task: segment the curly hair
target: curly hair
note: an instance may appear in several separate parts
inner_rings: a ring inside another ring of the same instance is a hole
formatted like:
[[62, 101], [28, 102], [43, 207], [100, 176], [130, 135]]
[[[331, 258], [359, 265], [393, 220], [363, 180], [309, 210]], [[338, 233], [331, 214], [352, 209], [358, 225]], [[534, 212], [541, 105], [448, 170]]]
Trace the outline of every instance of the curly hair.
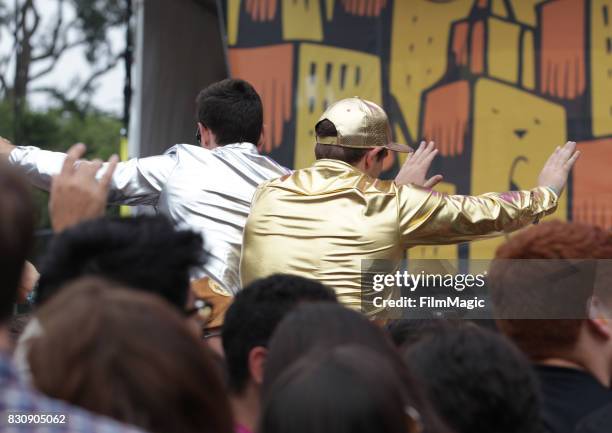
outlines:
[[139, 216], [132, 218], [102, 218], [85, 222], [69, 228], [56, 236], [49, 247], [41, 266], [41, 276], [37, 291], [37, 303], [42, 304], [59, 292], [64, 285], [71, 281], [84, 276], [101, 277], [132, 287], [159, 295], [179, 309], [183, 309], [186, 304], [189, 286], [189, 273], [191, 269], [204, 263], [207, 258], [202, 251], [203, 240], [200, 234], [187, 230], [177, 230], [168, 219], [162, 216]]
[[[563, 265], [558, 262], [545, 262], [538, 259], [612, 259], [612, 233], [602, 228], [575, 222], [551, 221], [534, 226], [515, 235], [496, 251], [496, 261], [491, 268], [490, 277], [493, 303], [498, 313], [498, 327], [534, 360], [560, 355], [573, 348], [586, 318], [586, 306], [594, 291], [594, 281], [580, 274], [574, 279], [565, 279], [562, 283], [546, 284], [541, 274]], [[543, 318], [532, 319], [518, 318], [517, 311], [524, 311], [529, 307]], [[610, 274], [606, 267], [596, 262], [597, 277]]]
[[567, 259], [582, 258], [605, 259], [612, 258], [612, 232], [599, 227], [575, 222], [563, 222], [557, 220], [536, 225], [514, 236], [496, 250], [496, 258], [511, 259]]

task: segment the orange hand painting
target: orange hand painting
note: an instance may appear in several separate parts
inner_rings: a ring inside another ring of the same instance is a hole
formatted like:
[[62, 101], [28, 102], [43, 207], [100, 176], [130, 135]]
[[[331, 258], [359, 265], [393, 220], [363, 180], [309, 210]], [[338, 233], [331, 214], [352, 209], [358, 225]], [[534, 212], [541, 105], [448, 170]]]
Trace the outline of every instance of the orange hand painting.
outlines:
[[342, 0], [343, 7], [346, 12], [354, 15], [363, 16], [379, 16], [384, 8], [387, 6], [387, 0]]
[[573, 175], [573, 198], [572, 202], [573, 214], [573, 220], [589, 224], [598, 225], [605, 228], [612, 228], [612, 176], [609, 169], [612, 159], [612, 138], [608, 138], [578, 143], [578, 148], [584, 157], [575, 167]]
[[266, 21], [270, 21], [274, 19], [276, 15], [277, 9], [277, 0], [246, 0], [246, 11], [251, 17], [253, 21], [257, 21], [261, 22]]
[[289, 122], [291, 118], [293, 94], [292, 88], [293, 72], [293, 44], [285, 44], [272, 46], [240, 49], [230, 49], [228, 56], [232, 77], [245, 79], [253, 85], [261, 97], [264, 111], [264, 121], [266, 136], [263, 150], [268, 153], [281, 145], [283, 133], [284, 123]]
[[439, 87], [429, 92], [426, 97], [423, 130], [424, 137], [428, 140], [434, 141], [443, 156], [450, 156], [461, 155], [464, 150], [464, 144], [469, 118], [470, 89], [467, 81], [460, 81]]
[[558, 0], [560, 1], [545, 4], [542, 8], [540, 79], [542, 93], [564, 99], [571, 100], [581, 96], [586, 90], [585, 46], [585, 6], [583, 0]]

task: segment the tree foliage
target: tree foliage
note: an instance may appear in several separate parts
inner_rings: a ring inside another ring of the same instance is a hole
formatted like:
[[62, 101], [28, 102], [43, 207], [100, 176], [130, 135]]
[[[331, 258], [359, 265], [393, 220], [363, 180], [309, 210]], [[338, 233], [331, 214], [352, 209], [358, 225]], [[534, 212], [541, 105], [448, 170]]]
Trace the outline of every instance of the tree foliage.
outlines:
[[[32, 145], [46, 149], [65, 152], [73, 143], [82, 142], [87, 145], [86, 159], [98, 158], [106, 160], [114, 153], [119, 153], [121, 121], [113, 116], [93, 110], [84, 115], [58, 108], [43, 112], [35, 112], [27, 110], [23, 116], [25, 140]], [[48, 199], [48, 194], [34, 189], [34, 194], [38, 211], [39, 227], [44, 228], [50, 227], [47, 205]], [[0, 136], [11, 137], [13, 114], [9, 103], [0, 103]]]
[[79, 29], [85, 37], [84, 39], [87, 45], [87, 50], [86, 54], [88, 61], [94, 62], [97, 50], [103, 45], [108, 44], [107, 33], [107, 29], [110, 27], [121, 25], [125, 22], [126, 4], [125, 0], [72, 0], [77, 16]]
[[[50, 150], [64, 151], [77, 142], [85, 142], [88, 147], [87, 158], [98, 158], [107, 159], [111, 154], [119, 152], [120, 132], [122, 125], [120, 120], [95, 108], [91, 102], [97, 80], [114, 67], [120, 59], [124, 48], [113, 47], [109, 37], [110, 31], [115, 28], [124, 28], [127, 24], [126, 10], [127, 0], [0, 0], [0, 135], [8, 138], [20, 145], [31, 145]], [[56, 85], [42, 87], [40, 83], [55, 70], [67, 53], [81, 47], [85, 59], [91, 67], [89, 71], [79, 71], [79, 75], [66, 89]], [[34, 191], [39, 217], [39, 228], [50, 227], [47, 206], [48, 194], [38, 191]], [[29, 107], [28, 96], [42, 91], [50, 100], [50, 107], [45, 111], [34, 111]], [[44, 11], [40, 4], [44, 1], [46, 7]], [[50, 4], [52, 13], [48, 13]]]
[[[126, 0], [53, 0], [54, 12], [52, 16], [41, 16], [40, 0], [0, 0], [0, 41], [5, 48], [0, 54], [0, 97], [9, 100], [13, 114], [13, 135], [16, 141], [21, 143], [25, 137], [25, 121], [24, 114], [28, 106], [28, 96], [34, 92], [43, 92], [59, 103], [84, 112], [91, 108], [91, 98], [97, 79], [115, 67], [121, 58], [122, 52], [112, 46], [109, 35], [111, 29], [126, 25]], [[80, 76], [67, 88], [61, 89], [56, 86], [37, 86], [38, 82], [55, 70], [66, 53], [79, 47], [84, 48], [85, 58], [91, 66], [91, 70], [86, 76]]]

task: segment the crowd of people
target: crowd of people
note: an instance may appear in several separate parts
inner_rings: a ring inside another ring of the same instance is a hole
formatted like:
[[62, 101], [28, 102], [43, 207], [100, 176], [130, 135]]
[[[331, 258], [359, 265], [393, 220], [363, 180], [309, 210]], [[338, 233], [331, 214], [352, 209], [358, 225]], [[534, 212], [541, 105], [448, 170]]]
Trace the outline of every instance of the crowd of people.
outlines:
[[[265, 140], [262, 102], [250, 84], [230, 78], [205, 88], [197, 98], [197, 145], [177, 144], [162, 155], [125, 161], [86, 161], [84, 145], [77, 144], [65, 154], [0, 141], [0, 432], [303, 433], [609, 433], [612, 429], [612, 328], [612, 271], [597, 265], [597, 284], [584, 278], [565, 278], [578, 259], [599, 265], [612, 257], [612, 233], [600, 227], [539, 219], [554, 212], [578, 154], [572, 141], [555, 149], [532, 190], [469, 196], [441, 194], [432, 189], [443, 176], [426, 177], [437, 152], [433, 143], [421, 143], [417, 150], [392, 142], [387, 116], [379, 106], [356, 97], [332, 103], [315, 126], [314, 166], [292, 172], [257, 151]], [[382, 320], [363, 306], [362, 260], [381, 260], [395, 266], [408, 248], [418, 245], [458, 243], [520, 230], [499, 248], [488, 275], [496, 321], [474, 321], [440, 317]], [[54, 236], [37, 267], [28, 262], [34, 242], [35, 215], [28, 182], [51, 192], [49, 205]], [[158, 215], [117, 218], [103, 216], [108, 203], [155, 206]], [[394, 180], [379, 180], [387, 152], [411, 152]], [[16, 314], [15, 304], [33, 303], [32, 313]], [[552, 284], [539, 283], [543, 274], [559, 276]]]

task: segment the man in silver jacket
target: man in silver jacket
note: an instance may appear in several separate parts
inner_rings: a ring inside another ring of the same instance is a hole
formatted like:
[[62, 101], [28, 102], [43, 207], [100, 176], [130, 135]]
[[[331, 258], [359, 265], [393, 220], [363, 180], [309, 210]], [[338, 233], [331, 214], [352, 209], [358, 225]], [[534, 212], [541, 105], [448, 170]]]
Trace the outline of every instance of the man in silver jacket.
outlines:
[[[208, 261], [204, 267], [195, 271], [193, 277], [205, 281], [204, 286], [196, 284], [196, 289], [232, 296], [240, 289], [239, 266], [243, 231], [254, 191], [263, 181], [287, 174], [288, 170], [269, 158], [258, 154], [257, 145], [263, 141], [263, 111], [260, 97], [250, 84], [242, 80], [226, 79], [204, 89], [197, 98], [197, 136], [201, 146], [182, 144], [175, 145], [162, 155], [143, 158], [136, 158], [118, 164], [112, 178], [109, 203], [131, 205], [153, 205], [177, 225], [201, 232], [204, 237]], [[4, 140], [0, 140], [0, 156], [8, 157], [10, 164], [21, 167], [35, 186], [49, 191], [53, 175], [59, 174], [66, 155], [29, 146], [14, 146]], [[103, 175], [104, 167], [97, 175]]]

